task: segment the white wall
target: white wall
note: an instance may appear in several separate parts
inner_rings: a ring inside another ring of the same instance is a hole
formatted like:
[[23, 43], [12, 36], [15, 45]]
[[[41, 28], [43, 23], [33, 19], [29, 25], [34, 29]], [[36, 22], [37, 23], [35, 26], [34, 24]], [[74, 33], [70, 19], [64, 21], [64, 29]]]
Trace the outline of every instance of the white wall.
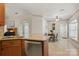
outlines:
[[[9, 28], [12, 23], [10, 22], [14, 22], [15, 23], [15, 27], [17, 27], [17, 34], [20, 36], [24, 35], [23, 34], [22, 29], [22, 25], [23, 21], [25, 21], [29, 22], [30, 19], [29, 14], [28, 12], [24, 10], [19, 8], [16, 4], [11, 4], [13, 3], [9, 4], [11, 3], [7, 4], [6, 5], [6, 10], [5, 11], [6, 13], [5, 18], [6, 16], [5, 24], [9, 26]], [[9, 25], [9, 23], [10, 23], [10, 24]]]
[[43, 29], [42, 27], [43, 35], [48, 34], [48, 24], [46, 19], [44, 17], [42, 21], [42, 25]]
[[32, 36], [34, 34], [42, 34], [42, 17], [38, 16], [32, 16], [32, 23], [31, 21], [32, 25], [31, 32]]
[[31, 21], [31, 35], [36, 34], [40, 35], [44, 35], [44, 34], [48, 33], [48, 27], [46, 19], [42, 18], [44, 17], [38, 16], [32, 16]]

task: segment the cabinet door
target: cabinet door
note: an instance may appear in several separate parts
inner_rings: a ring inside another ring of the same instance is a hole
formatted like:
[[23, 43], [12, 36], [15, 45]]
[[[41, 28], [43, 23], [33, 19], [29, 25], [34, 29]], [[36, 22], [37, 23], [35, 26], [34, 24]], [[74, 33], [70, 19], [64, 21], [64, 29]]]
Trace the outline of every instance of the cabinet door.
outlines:
[[0, 57], [1, 55], [1, 40], [0, 42]]
[[0, 57], [1, 55], [1, 46], [0, 48]]
[[21, 48], [19, 46], [15, 46], [13, 47], [7, 47], [2, 49], [2, 56], [21, 56]]
[[2, 55], [5, 56], [21, 56], [21, 40], [5, 40], [7, 41], [3, 41], [2, 44]]
[[0, 26], [3, 26], [4, 25], [5, 15], [5, 5], [2, 3], [0, 3]]

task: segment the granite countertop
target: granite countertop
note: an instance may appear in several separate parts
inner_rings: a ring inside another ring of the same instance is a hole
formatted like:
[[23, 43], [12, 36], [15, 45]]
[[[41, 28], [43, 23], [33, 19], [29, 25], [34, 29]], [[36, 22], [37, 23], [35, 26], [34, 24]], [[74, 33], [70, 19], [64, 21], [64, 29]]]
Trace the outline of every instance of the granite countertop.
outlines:
[[30, 40], [34, 41], [32, 40], [39, 41], [43, 41], [47, 40], [47, 36], [37, 35], [32, 35], [28, 38], [26, 38], [14, 36], [5, 36], [1, 38], [0, 39], [1, 40], [9, 40], [20, 39]]
[[2, 36], [4, 37], [0, 38], [0, 40], [8, 40], [19, 39], [26, 39], [22, 37], [10, 36]]

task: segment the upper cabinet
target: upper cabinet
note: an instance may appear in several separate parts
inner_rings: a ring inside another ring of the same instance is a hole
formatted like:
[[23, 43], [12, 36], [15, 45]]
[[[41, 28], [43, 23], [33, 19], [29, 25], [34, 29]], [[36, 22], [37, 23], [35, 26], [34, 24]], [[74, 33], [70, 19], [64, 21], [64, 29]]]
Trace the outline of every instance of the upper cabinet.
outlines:
[[4, 25], [5, 15], [5, 4], [4, 3], [0, 3], [0, 26], [3, 26]]

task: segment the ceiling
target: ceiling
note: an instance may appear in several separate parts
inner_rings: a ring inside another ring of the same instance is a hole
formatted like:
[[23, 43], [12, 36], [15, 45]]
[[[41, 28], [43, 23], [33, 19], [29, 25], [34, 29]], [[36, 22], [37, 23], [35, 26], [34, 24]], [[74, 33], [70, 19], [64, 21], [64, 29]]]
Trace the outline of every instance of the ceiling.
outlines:
[[16, 3], [15, 5], [29, 12], [31, 13], [29, 14], [35, 15], [42, 16], [49, 20], [53, 20], [57, 17], [55, 16], [59, 16], [59, 18], [63, 20], [67, 19], [73, 15], [79, 8], [79, 4], [77, 3]]

